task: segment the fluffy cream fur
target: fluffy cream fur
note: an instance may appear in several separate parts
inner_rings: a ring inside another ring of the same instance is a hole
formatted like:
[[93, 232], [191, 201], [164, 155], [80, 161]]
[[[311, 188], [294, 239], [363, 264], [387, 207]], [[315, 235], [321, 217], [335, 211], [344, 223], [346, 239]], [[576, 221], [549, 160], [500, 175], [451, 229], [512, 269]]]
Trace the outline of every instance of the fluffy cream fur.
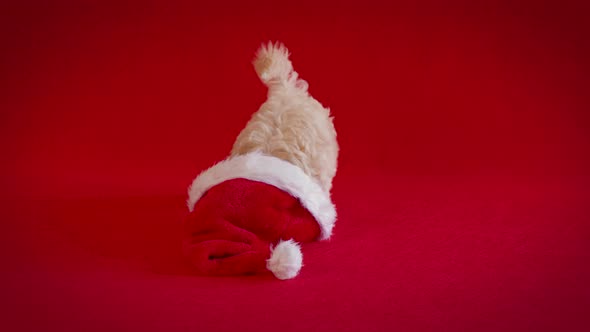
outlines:
[[282, 159], [299, 167], [308, 175], [316, 180], [325, 192], [329, 193], [332, 186], [332, 181], [337, 169], [338, 146], [336, 138], [336, 133], [329, 110], [325, 108], [307, 92], [308, 84], [303, 80], [298, 78], [298, 74], [293, 70], [288, 51], [281, 43], [274, 44], [270, 43], [260, 48], [254, 61], [254, 67], [260, 78], [269, 88], [267, 100], [253, 116], [247, 125], [239, 135], [231, 152], [232, 156], [247, 154], [256, 151]]

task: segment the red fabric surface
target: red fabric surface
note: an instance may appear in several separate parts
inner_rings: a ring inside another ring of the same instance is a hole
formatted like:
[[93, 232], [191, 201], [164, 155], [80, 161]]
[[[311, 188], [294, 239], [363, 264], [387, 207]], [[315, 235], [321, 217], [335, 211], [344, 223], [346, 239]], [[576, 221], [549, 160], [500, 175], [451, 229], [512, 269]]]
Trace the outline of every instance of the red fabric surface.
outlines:
[[[345, 330], [454, 331], [588, 331], [590, 300], [590, 203], [590, 122], [587, 1], [497, 1], [486, 4], [470, 1], [411, 1], [380, 3], [375, 1], [281, 2], [260, 0], [255, 3], [87, 1], [15, 2], [0, 7], [0, 77], [1, 219], [0, 329], [4, 331], [124, 331]], [[182, 220], [186, 217], [185, 188], [199, 171], [226, 157], [237, 134], [266, 96], [249, 62], [261, 41], [282, 40], [292, 50], [294, 67], [310, 85], [310, 93], [333, 111], [341, 150], [333, 197], [339, 216], [331, 241], [305, 245], [305, 266], [297, 278], [282, 282], [269, 275], [241, 277], [195, 277], [182, 259]]]
[[270, 245], [276, 246], [280, 240], [293, 240], [299, 243], [315, 241], [320, 237], [320, 226], [311, 214], [301, 204], [297, 198], [269, 184], [243, 179], [233, 179], [221, 183], [209, 189], [196, 203], [194, 209], [186, 219], [184, 227], [184, 244], [185, 252], [194, 268], [199, 274], [210, 275], [236, 275], [268, 272], [265, 261], [270, 258]]

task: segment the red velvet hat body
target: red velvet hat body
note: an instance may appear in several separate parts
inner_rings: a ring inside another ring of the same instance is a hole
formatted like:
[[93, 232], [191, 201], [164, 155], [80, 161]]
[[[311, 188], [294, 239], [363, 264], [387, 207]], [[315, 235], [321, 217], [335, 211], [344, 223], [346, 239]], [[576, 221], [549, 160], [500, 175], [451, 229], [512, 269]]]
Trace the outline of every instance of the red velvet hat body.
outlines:
[[326, 239], [330, 237], [336, 218], [336, 212], [328, 193], [322, 190], [318, 183], [296, 166], [278, 158], [257, 153], [230, 157], [200, 174], [193, 182], [189, 190], [188, 206], [190, 213], [185, 222], [184, 245], [185, 253], [198, 273], [209, 275], [234, 275], [256, 273], [271, 270], [279, 279], [288, 279], [296, 276], [302, 265], [301, 251], [297, 243]]
[[240, 178], [226, 181], [212, 188], [197, 202], [193, 211], [188, 217], [185, 226], [185, 251], [191, 262], [199, 273], [213, 275], [232, 275], [254, 273], [266, 271], [266, 261], [270, 256], [270, 244], [275, 244], [282, 240], [292, 239], [298, 242], [310, 242], [318, 239], [321, 233], [320, 228], [314, 217], [301, 204], [298, 199], [269, 184]]

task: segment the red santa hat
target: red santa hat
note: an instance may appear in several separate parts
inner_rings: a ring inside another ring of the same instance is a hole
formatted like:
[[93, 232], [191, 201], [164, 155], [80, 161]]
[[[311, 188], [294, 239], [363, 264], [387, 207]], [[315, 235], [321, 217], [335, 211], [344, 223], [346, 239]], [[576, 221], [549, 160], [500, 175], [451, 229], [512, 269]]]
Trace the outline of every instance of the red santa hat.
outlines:
[[[295, 277], [302, 267], [302, 254], [298, 243], [329, 239], [336, 219], [336, 212], [329, 193], [329, 186], [322, 187], [319, 180], [313, 177], [295, 164], [267, 153], [241, 151], [206, 170], [196, 177], [190, 187], [187, 203], [190, 213], [185, 223], [184, 250], [198, 272], [208, 275], [232, 275], [254, 273], [270, 270], [278, 279], [287, 279]], [[276, 90], [277, 86], [296, 92], [293, 98], [311, 98], [307, 93], [307, 84], [299, 79], [288, 58], [288, 51], [280, 44], [270, 44], [260, 49], [254, 63], [257, 72], [264, 83]]]
[[278, 279], [288, 279], [296, 276], [302, 266], [302, 255], [298, 242], [329, 239], [336, 220], [336, 211], [328, 193], [323, 190], [318, 183], [297, 166], [278, 158], [255, 152], [231, 157], [202, 172], [193, 182], [189, 190], [188, 207], [191, 212], [186, 224], [185, 252], [200, 272], [212, 275], [227, 275], [255, 273], [268, 268]]

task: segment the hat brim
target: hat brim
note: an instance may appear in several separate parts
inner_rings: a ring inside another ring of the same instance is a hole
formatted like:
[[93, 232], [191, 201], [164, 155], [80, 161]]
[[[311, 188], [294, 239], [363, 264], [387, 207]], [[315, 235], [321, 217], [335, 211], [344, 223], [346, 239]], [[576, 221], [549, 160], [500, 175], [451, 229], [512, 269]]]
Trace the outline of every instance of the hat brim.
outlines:
[[321, 240], [330, 238], [336, 219], [336, 211], [329, 194], [322, 189], [320, 185], [298, 167], [284, 160], [257, 152], [227, 158], [199, 174], [193, 181], [188, 190], [188, 197], [187, 204], [189, 211], [193, 210], [196, 203], [206, 191], [214, 186], [231, 179], [242, 178], [265, 183], [276, 187], [299, 199], [301, 203], [313, 216], [320, 226], [321, 232]]

